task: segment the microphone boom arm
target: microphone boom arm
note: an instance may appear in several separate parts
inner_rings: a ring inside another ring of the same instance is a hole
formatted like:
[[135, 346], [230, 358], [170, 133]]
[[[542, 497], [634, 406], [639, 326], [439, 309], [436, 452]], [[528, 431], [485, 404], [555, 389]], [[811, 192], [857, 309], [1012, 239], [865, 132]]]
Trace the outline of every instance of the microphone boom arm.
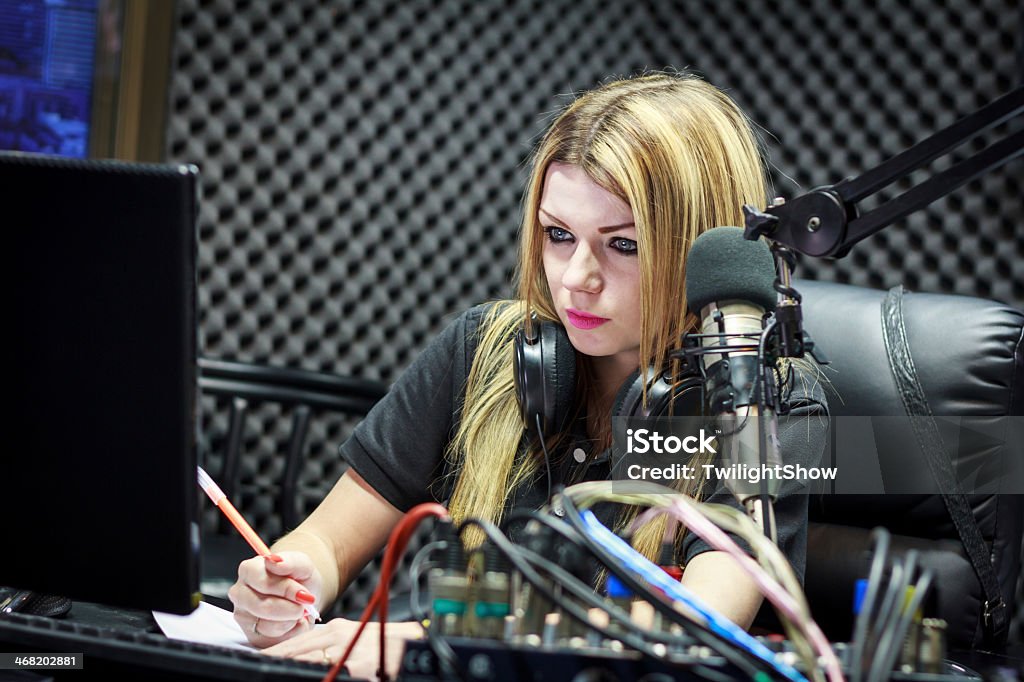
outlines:
[[857, 202], [908, 176], [915, 170], [964, 143], [984, 131], [1003, 122], [1019, 118], [1024, 122], [1024, 85], [999, 98], [857, 177], [818, 188], [789, 201], [776, 201], [763, 212], [745, 205], [745, 238], [752, 240], [765, 236], [810, 256], [842, 258], [853, 245], [949, 193], [970, 181], [1024, 154], [1024, 129], [1012, 134], [946, 169], [900, 195], [882, 203], [866, 214], [859, 215]]

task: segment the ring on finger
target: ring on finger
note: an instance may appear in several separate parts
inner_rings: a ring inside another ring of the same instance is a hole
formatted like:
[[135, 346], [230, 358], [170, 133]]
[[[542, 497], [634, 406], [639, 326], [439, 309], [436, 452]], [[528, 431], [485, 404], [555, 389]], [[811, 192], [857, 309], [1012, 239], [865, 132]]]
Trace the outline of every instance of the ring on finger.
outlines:
[[254, 622], [252, 626], [252, 633], [259, 636], [260, 634], [257, 629], [258, 624], [261, 618], [257, 617]]
[[323, 656], [323, 663], [326, 665], [333, 665], [334, 663], [333, 658], [329, 655], [327, 647], [322, 650]]

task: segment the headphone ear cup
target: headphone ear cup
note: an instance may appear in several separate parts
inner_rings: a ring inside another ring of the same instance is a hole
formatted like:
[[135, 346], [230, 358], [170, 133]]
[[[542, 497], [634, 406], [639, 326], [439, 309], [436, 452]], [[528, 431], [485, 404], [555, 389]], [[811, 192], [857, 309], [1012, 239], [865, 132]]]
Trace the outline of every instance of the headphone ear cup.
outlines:
[[542, 387], [542, 363], [540, 357], [541, 352], [537, 322], [533, 321], [533, 335], [527, 333], [525, 326], [516, 331], [513, 342], [513, 363], [514, 385], [522, 419], [525, 425], [529, 426], [535, 422], [535, 417], [539, 414], [542, 420], [544, 415], [544, 405]]
[[701, 379], [696, 373], [687, 372], [674, 384], [668, 381], [664, 372], [656, 372], [651, 368], [647, 372], [650, 382], [647, 391], [647, 408], [643, 407], [643, 392], [644, 384], [639, 369], [630, 375], [620, 389], [613, 404], [612, 417], [700, 416], [702, 412]]
[[568, 419], [574, 399], [576, 379], [576, 353], [563, 326], [555, 322], [544, 322], [541, 334], [548, 334], [544, 349], [545, 375], [550, 392], [547, 401], [549, 408], [545, 425], [545, 435], [550, 436], [562, 432], [568, 425]]
[[514, 372], [515, 388], [522, 418], [526, 427], [531, 434], [535, 432], [538, 415], [544, 437], [549, 437], [564, 429], [575, 388], [575, 352], [563, 327], [555, 322], [533, 320], [533, 336], [528, 336], [524, 328], [518, 330], [514, 339]]

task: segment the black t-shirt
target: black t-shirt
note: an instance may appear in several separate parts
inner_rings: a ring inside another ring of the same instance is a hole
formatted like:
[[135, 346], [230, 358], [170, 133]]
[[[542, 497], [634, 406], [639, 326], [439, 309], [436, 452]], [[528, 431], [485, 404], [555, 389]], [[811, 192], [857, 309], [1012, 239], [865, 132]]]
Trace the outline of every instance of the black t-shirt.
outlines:
[[[459, 424], [468, 374], [475, 354], [479, 325], [490, 304], [483, 304], [465, 311], [432, 340], [364, 419], [340, 449], [341, 456], [384, 498], [402, 512], [425, 501], [445, 502], [452, 492], [451, 477], [446, 477], [444, 453]], [[779, 545], [802, 580], [806, 557], [807, 507], [806, 483], [799, 480], [783, 481], [774, 506]], [[610, 458], [604, 453], [591, 457], [593, 443], [586, 437], [584, 417], [571, 426], [572, 439], [557, 453], [552, 453], [552, 481], [566, 484], [589, 480], [606, 480], [610, 474]], [[826, 440], [827, 419], [791, 419], [778, 427], [783, 463], [818, 467]], [[794, 416], [827, 415], [827, 404], [819, 382], [798, 375], [788, 398]], [[540, 470], [532, 482], [515, 491], [508, 507], [538, 509], [546, 502], [546, 473]], [[691, 532], [684, 537], [680, 562], [684, 565], [699, 553], [713, 549]], [[704, 501], [739, 506], [733, 495], [720, 484]], [[613, 505], [596, 505], [595, 514], [609, 527], [615, 524]], [[573, 454], [579, 448], [586, 456], [581, 464]]]

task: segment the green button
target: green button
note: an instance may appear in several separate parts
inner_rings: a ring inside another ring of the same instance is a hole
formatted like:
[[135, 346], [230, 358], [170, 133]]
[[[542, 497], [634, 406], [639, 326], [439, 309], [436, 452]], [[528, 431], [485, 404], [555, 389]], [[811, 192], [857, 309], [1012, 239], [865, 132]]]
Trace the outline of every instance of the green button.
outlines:
[[433, 609], [436, 616], [452, 614], [457, 615], [463, 615], [465, 611], [465, 602], [448, 599], [435, 599], [433, 603]]
[[475, 606], [475, 613], [477, 617], [485, 618], [489, 617], [502, 618], [509, 614], [509, 605], [505, 603], [477, 602]]

